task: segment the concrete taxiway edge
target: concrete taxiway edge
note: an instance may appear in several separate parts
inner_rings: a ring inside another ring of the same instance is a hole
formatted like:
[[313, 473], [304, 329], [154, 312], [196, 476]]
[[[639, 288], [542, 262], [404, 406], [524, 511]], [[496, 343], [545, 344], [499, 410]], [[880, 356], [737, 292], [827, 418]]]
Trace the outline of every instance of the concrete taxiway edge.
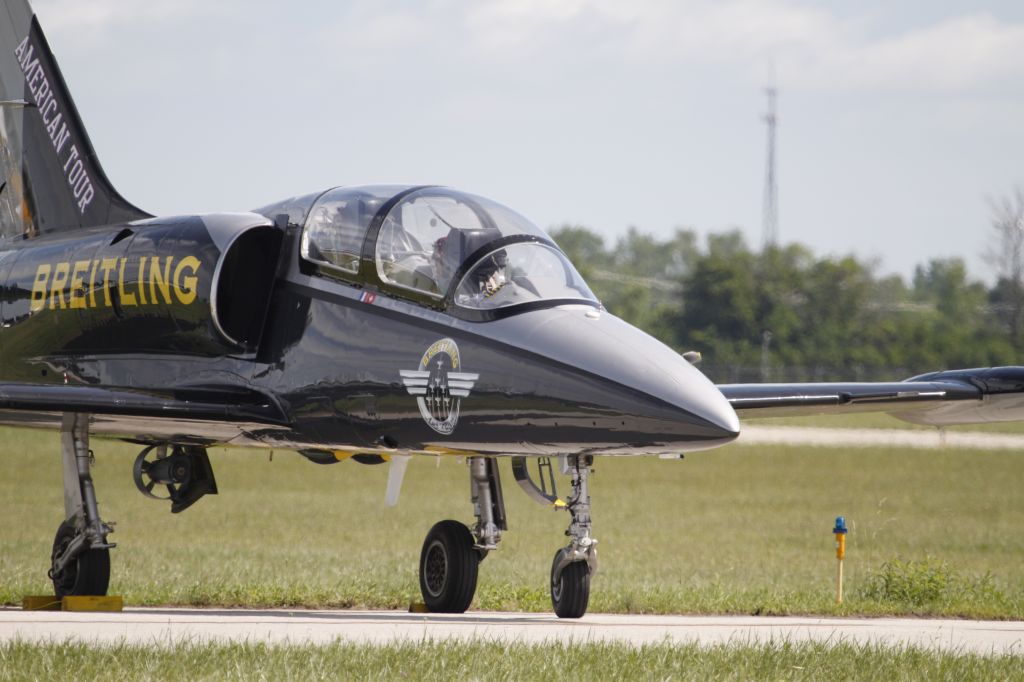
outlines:
[[881, 618], [873, 619], [845, 618], [717, 616], [659, 616], [592, 614], [578, 620], [560, 620], [549, 614], [477, 612], [456, 615], [407, 613], [390, 611], [349, 611], [134, 608], [118, 613], [28, 612], [15, 609], [0, 609], [0, 641], [123, 643], [153, 646], [208, 642], [246, 642], [322, 644], [339, 640], [371, 644], [433, 640], [459, 640], [482, 639], [507, 642], [617, 641], [635, 645], [665, 642], [695, 642], [705, 645], [733, 643], [752, 644], [787, 641], [847, 642], [920, 647], [999, 655], [1024, 654], [1024, 622]]

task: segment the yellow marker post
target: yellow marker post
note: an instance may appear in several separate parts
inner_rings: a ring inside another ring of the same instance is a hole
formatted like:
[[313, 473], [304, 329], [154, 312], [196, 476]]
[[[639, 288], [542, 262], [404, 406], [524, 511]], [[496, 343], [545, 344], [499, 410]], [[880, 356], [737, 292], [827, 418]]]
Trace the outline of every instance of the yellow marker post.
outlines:
[[845, 557], [846, 539], [847, 530], [845, 519], [842, 515], [836, 518], [834, 530], [833, 531], [836, 541], [837, 574], [836, 583], [836, 603], [841, 604], [843, 600], [843, 561]]

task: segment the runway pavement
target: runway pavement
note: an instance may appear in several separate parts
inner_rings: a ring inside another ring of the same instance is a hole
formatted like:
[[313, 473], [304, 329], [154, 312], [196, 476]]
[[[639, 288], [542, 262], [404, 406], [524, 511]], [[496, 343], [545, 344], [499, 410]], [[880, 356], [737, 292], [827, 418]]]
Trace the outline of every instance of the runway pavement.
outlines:
[[78, 641], [98, 643], [124, 642], [146, 646], [205, 642], [328, 643], [338, 640], [376, 644], [430, 640], [479, 639], [503, 642], [584, 642], [602, 640], [625, 642], [635, 645], [665, 642], [698, 642], [702, 644], [825, 641], [908, 645], [987, 654], [1024, 654], [1024, 622], [915, 619], [716, 616], [653, 616], [592, 614], [578, 620], [560, 620], [549, 614], [474, 612], [459, 615], [419, 614], [391, 611], [352, 611], [132, 608], [119, 613], [25, 612], [17, 608], [0, 609], [0, 641]]
[[967, 431], [914, 430], [910, 429], [862, 429], [819, 427], [796, 427], [760, 425], [742, 425], [738, 443], [742, 445], [782, 445], [835, 447], [873, 447], [927, 449], [958, 449], [1008, 450], [1019, 451], [1024, 450], [1024, 435]]

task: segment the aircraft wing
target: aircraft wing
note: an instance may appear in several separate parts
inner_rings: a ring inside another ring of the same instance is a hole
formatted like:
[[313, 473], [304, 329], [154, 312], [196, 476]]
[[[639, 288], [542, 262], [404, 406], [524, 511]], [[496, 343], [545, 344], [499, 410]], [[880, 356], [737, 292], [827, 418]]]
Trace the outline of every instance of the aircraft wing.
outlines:
[[858, 382], [758, 384], [723, 384], [718, 387], [742, 419], [749, 418], [863, 412], [885, 412], [905, 421], [936, 426], [1024, 420], [1024, 367], [999, 367], [936, 372], [897, 382], [879, 383]]
[[0, 410], [36, 412], [77, 412], [90, 414], [165, 419], [260, 423], [271, 425], [284, 425], [288, 422], [280, 406], [271, 397], [250, 389], [214, 387], [194, 387], [170, 389], [161, 391], [74, 385], [43, 385], [2, 383], [0, 387]]

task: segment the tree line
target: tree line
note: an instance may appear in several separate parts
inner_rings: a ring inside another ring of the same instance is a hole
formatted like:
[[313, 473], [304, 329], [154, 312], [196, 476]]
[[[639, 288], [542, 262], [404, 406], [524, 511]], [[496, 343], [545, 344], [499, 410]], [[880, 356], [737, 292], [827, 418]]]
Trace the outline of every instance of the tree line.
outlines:
[[[935, 259], [917, 267], [910, 282], [897, 275], [877, 276], [875, 264], [853, 257], [819, 257], [799, 243], [753, 250], [738, 231], [710, 235], [702, 244], [693, 231], [681, 229], [665, 240], [632, 229], [612, 244], [584, 226], [562, 225], [551, 232], [610, 312], [641, 328], [681, 352], [696, 350], [703, 354], [702, 370], [715, 381], [808, 381], [901, 379], [933, 370], [1024, 363], [1021, 346], [1024, 317], [1024, 285], [1020, 263], [996, 263], [1000, 278], [992, 288], [970, 278], [960, 258]], [[1024, 227], [1024, 195], [1001, 208], [1020, 210], [994, 242], [994, 253], [1005, 258], [1009, 247], [999, 239], [1019, 239]]]

